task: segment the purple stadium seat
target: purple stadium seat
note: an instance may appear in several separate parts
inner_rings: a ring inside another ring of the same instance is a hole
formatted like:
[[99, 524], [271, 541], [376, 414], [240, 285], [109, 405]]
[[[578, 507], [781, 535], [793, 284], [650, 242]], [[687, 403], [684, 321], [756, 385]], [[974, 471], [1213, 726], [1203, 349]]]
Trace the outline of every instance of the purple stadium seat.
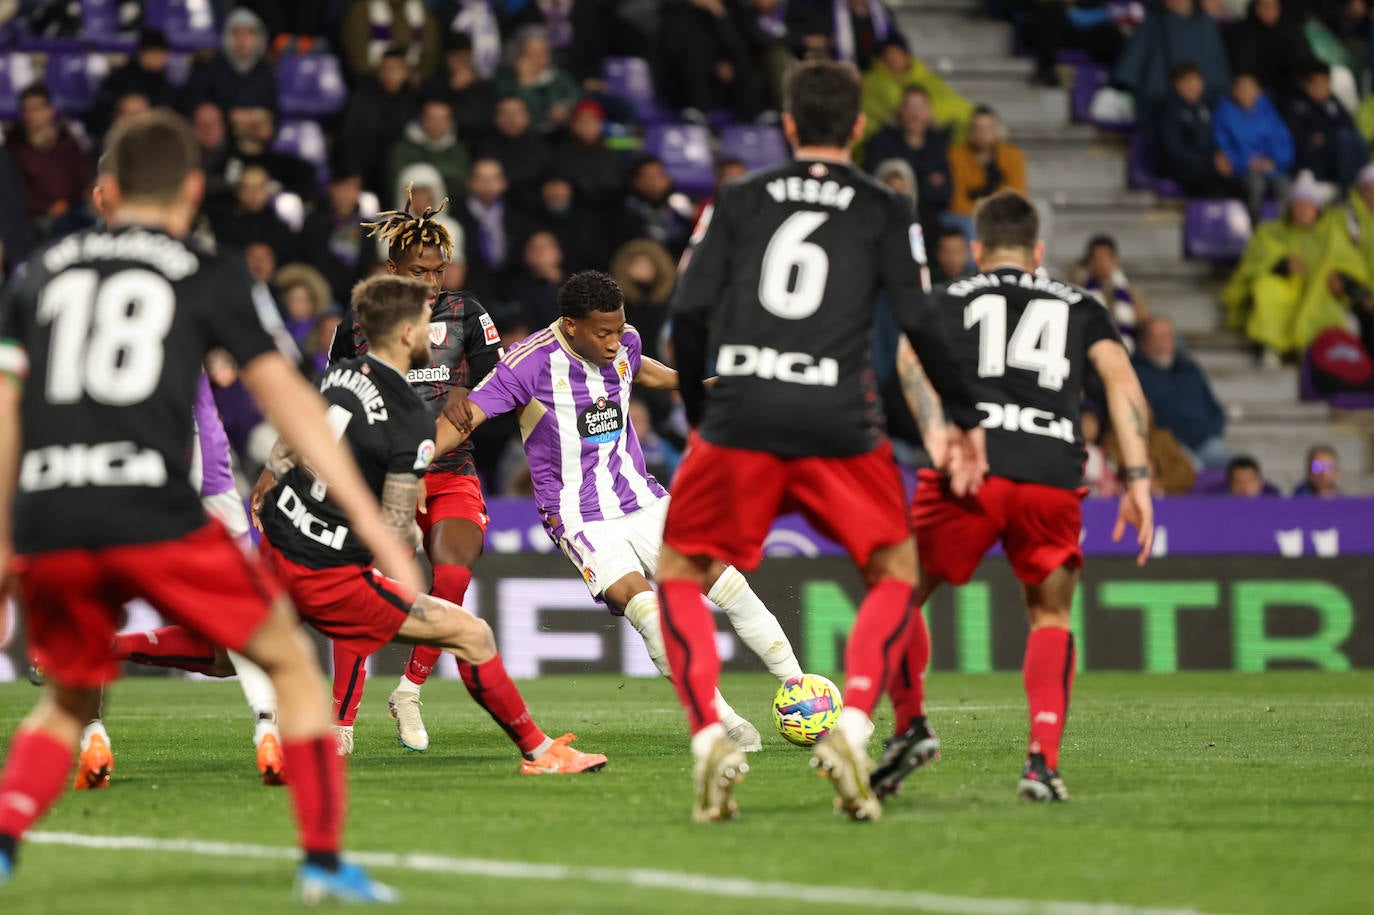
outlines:
[[611, 94], [626, 100], [633, 108], [636, 122], [644, 125], [665, 123], [673, 120], [673, 114], [657, 101], [650, 66], [645, 59], [633, 57], [607, 57], [604, 63], [603, 75]]
[[220, 47], [221, 39], [210, 0], [147, 0], [144, 12], [144, 20], [147, 27], [158, 28], [164, 31], [171, 47], [177, 50], [190, 51]]
[[1142, 190], [1150, 190], [1162, 197], [1171, 198], [1179, 198], [1185, 196], [1182, 188], [1173, 180], [1156, 175], [1156, 152], [1148, 135], [1143, 131], [1137, 131], [1131, 134], [1128, 146], [1128, 186], [1133, 189]]
[[342, 109], [347, 99], [347, 91], [338, 59], [334, 55], [320, 53], [305, 55], [290, 55], [282, 58], [278, 64], [277, 77], [281, 109], [284, 116], [314, 118], [334, 114]]
[[1262, 205], [1261, 210], [1261, 221], [1267, 221], [1276, 219], [1281, 215], [1282, 209], [1282, 203], [1277, 200], [1270, 199], [1265, 201]]
[[120, 32], [119, 23], [118, 0], [82, 0], [80, 34], [82, 39], [90, 42], [101, 43]]
[[1193, 493], [1205, 495], [1218, 495], [1227, 493], [1227, 472], [1225, 468], [1203, 468], [1196, 473]]
[[1187, 258], [1223, 262], [1235, 261], [1240, 257], [1251, 234], [1251, 223], [1243, 203], [1235, 200], [1194, 200], [1188, 202], [1184, 225], [1184, 253]]
[[54, 106], [67, 115], [84, 115], [92, 108], [101, 84], [109, 72], [108, 58], [103, 54], [79, 52], [49, 55], [44, 79], [52, 93]]
[[780, 128], [768, 126], [735, 125], [725, 127], [721, 135], [720, 158], [732, 157], [740, 159], [749, 170], [767, 168], [787, 161], [790, 157], [790, 152]]
[[646, 151], [662, 159], [669, 174], [679, 190], [690, 195], [702, 195], [710, 192], [714, 186], [715, 180], [710, 131], [706, 127], [694, 125], [677, 124], [651, 127], [646, 131], [644, 146]]
[[327, 152], [324, 132], [317, 122], [306, 120], [290, 120], [282, 123], [272, 144], [272, 149], [277, 152], [288, 154], [304, 160], [315, 166], [317, 183], [322, 186], [328, 181]]
[[179, 87], [184, 87], [189, 79], [193, 64], [193, 55], [182, 53], [170, 53], [168, 57], [166, 72], [167, 78], [172, 85]]
[[1089, 123], [1091, 119], [1091, 102], [1098, 89], [1107, 84], [1109, 78], [1106, 69], [1090, 64], [1076, 68], [1069, 96], [1071, 120], [1075, 123]]
[[17, 52], [6, 54], [0, 54], [0, 120], [7, 121], [15, 120], [18, 115], [18, 97], [21, 91], [34, 81], [35, 75], [31, 58], [26, 53]]
[[1056, 53], [1056, 60], [1057, 64], [1080, 67], [1092, 65], [1093, 63], [1091, 55], [1082, 49], [1065, 47], [1060, 47]]

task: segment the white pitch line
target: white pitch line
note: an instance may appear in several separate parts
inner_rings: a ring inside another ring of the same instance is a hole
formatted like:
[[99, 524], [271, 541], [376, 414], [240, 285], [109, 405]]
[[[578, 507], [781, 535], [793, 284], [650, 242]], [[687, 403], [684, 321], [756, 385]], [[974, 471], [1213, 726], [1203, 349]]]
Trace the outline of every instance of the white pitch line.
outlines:
[[[920, 891], [885, 890], [752, 880], [747, 878], [639, 868], [586, 867], [412, 853], [406, 854], [348, 851], [349, 860], [374, 868], [506, 879], [568, 881], [663, 890], [729, 898], [818, 903], [880, 909], [894, 909], [952, 915], [1208, 915], [1197, 910], [1141, 907], [1120, 904], [954, 896]], [[139, 836], [100, 836], [55, 832], [32, 832], [26, 839], [33, 844], [78, 847], [87, 849], [189, 854], [208, 857], [297, 861], [301, 853], [295, 848], [188, 839], [167, 839]]]

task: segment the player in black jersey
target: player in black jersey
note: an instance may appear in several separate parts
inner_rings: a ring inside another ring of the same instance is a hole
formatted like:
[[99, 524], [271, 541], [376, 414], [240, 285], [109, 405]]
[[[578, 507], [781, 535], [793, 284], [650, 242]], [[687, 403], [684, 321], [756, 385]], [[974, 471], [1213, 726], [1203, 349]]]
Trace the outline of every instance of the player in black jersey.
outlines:
[[256, 306], [245, 267], [184, 242], [204, 189], [197, 147], [184, 120], [161, 110], [129, 120], [111, 135], [112, 173], [100, 178], [110, 228], [69, 235], [33, 255], [0, 306], [0, 569], [7, 569], [12, 549], [32, 651], [48, 677], [48, 693], [14, 735], [0, 783], [0, 884], [10, 875], [19, 838], [59, 796], [71, 770], [73, 748], [105, 685], [119, 675], [111, 650], [119, 607], [140, 596], [171, 620], [242, 654], [269, 672], [279, 697], [281, 730], [305, 861], [296, 887], [306, 902], [328, 898], [381, 901], [395, 896], [355, 866], [339, 864], [343, 774], [335, 756], [318, 664], [297, 635], [298, 620], [273, 580], [233, 542], [221, 524], [208, 521], [188, 475], [196, 382], [206, 350], [222, 345], [239, 361], [242, 377], [271, 420], [331, 483], [355, 530], [394, 575], [419, 584], [414, 558], [381, 524], [375, 503], [351, 459], [330, 433], [321, 399], [277, 351]]
[[[432, 361], [406, 375], [427, 405], [433, 422], [442, 411], [455, 427], [464, 428], [470, 421], [466, 391], [493, 369], [500, 355], [499, 332], [479, 302], [467, 293], [442, 290], [442, 278], [453, 256], [454, 240], [435, 218], [445, 205], [414, 214], [406, 210], [382, 213], [366, 226], [389, 243], [388, 273], [421, 280], [433, 290], [429, 333]], [[471, 567], [481, 554], [488, 517], [468, 442], [437, 458], [425, 478], [425, 504], [417, 516], [434, 573], [432, 595], [460, 606], [472, 578]], [[510, 736], [522, 755], [522, 774], [568, 774], [600, 768], [605, 756], [582, 753], [570, 746], [571, 736], [555, 740], [541, 731], [498, 654], [479, 666], [460, 660], [458, 669], [470, 694]], [[426, 750], [429, 739], [420, 712], [420, 689], [441, 654], [433, 646], [417, 645], [413, 650], [405, 673], [387, 701], [403, 746], [416, 751]], [[367, 675], [363, 659], [343, 642], [334, 642], [336, 723], [342, 751], [352, 749], [352, 727]], [[368, 340], [351, 311], [337, 332], [331, 347], [331, 363], [367, 352]], [[276, 479], [266, 470], [252, 494], [256, 504]]]
[[[924, 358], [959, 427], [949, 434], [960, 486], [975, 486], [982, 470], [977, 416], [937, 323], [927, 309], [928, 276], [924, 247], [912, 202], [853, 168], [849, 151], [862, 133], [859, 75], [850, 65], [827, 62], [802, 64], [789, 75], [784, 130], [795, 151], [795, 161], [728, 183], [719, 191], [673, 300], [674, 336], [683, 401], [697, 430], [675, 478], [658, 572], [665, 639], [674, 678], [693, 733], [698, 821], [733, 815], [732, 787], [744, 770], [744, 759], [726, 740], [711, 701], [719, 674], [712, 617], [702, 601], [702, 587], [711, 559], [753, 569], [775, 515], [797, 509], [848, 550], [870, 585], [846, 649], [845, 712], [836, 731], [816, 745], [815, 764], [833, 780], [843, 808], [856, 819], [877, 819], [882, 809], [869, 790], [865, 744], [872, 727], [869, 717], [899, 659], [917, 571], [913, 543], [904, 518], [904, 492], [883, 427], [868, 346], [878, 290], [885, 290], [895, 316]], [[708, 394], [703, 387], [709, 345], [718, 379]]]
[[[495, 655], [495, 641], [487, 624], [455, 605], [393, 581], [371, 566], [371, 552], [353, 533], [343, 512], [332, 501], [328, 486], [279, 442], [271, 457], [279, 481], [254, 512], [265, 537], [261, 549], [265, 563], [285, 585], [303, 619], [362, 659], [390, 641], [429, 645], [452, 652], [464, 662], [482, 665]], [[362, 281], [353, 292], [352, 311], [372, 343], [365, 355], [337, 361], [325, 372], [321, 387], [332, 426], [348, 444], [372, 492], [381, 498], [383, 521], [401, 538], [418, 548], [420, 536], [414, 518], [420, 482], [434, 458], [434, 419], [403, 373], [430, 364], [430, 288], [414, 280], [383, 276]]]
[[[1006, 190], [985, 200], [976, 215], [977, 237], [972, 248], [980, 273], [951, 283], [938, 297], [937, 308], [950, 333], [962, 372], [973, 388], [987, 438], [989, 476], [976, 494], [961, 497], [937, 471], [923, 470], [911, 513], [921, 567], [916, 598], [922, 604], [942, 582], [967, 583], [987, 550], [1000, 541], [1023, 588], [1031, 630], [1023, 669], [1030, 716], [1030, 743], [1018, 794], [1036, 801], [1068, 800], [1058, 769], [1058, 754], [1076, 663], [1070, 609], [1084, 556], [1079, 546], [1084, 453], [1079, 411], [1084, 373], [1090, 363], [1104, 381], [1112, 423], [1122, 439], [1126, 487], [1113, 537], [1120, 540], [1128, 523], [1137, 528], [1138, 563], [1146, 562], [1154, 533], [1147, 452], [1147, 404], [1110, 314], [1089, 294], [1037, 271], [1044, 254], [1035, 207], [1018, 193]], [[908, 635], [906, 655], [889, 686], [896, 714], [896, 729], [871, 780], [880, 797], [894, 793], [907, 773], [931, 759], [938, 744], [924, 717], [924, 681], [930, 653], [928, 632], [919, 614]], [[942, 409], [910, 350], [898, 354], [904, 388], [928, 443], [937, 448]]]

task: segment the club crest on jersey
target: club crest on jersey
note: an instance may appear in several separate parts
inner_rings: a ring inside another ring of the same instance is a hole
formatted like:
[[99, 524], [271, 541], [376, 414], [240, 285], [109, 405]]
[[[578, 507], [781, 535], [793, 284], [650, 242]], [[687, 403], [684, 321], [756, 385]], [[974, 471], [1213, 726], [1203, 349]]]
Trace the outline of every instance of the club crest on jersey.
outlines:
[[621, 435], [624, 425], [624, 417], [619, 405], [603, 397], [599, 397], [585, 410], [579, 416], [577, 422], [579, 434], [583, 439], [599, 445], [614, 441]]
[[628, 361], [620, 361], [616, 363], [616, 369], [619, 376], [623, 381], [628, 378]]
[[448, 327], [447, 322], [431, 322], [428, 326], [428, 334], [432, 346], [442, 346], [446, 341]]
[[583, 572], [584, 580], [589, 584], [595, 584], [596, 577], [593, 571], [590, 567], [584, 567]]
[[418, 447], [415, 463], [413, 469], [417, 471], [426, 469], [431, 463], [435, 454], [435, 444], [433, 440], [426, 439]]
[[829, 173], [828, 169], [824, 164], [818, 163], [813, 163], [808, 169], [808, 174], [812, 177], [818, 179], [826, 177]]
[[500, 334], [490, 316], [486, 314], [482, 314], [478, 316], [480, 324], [483, 329], [485, 343], [490, 344], [497, 344], [500, 340]]

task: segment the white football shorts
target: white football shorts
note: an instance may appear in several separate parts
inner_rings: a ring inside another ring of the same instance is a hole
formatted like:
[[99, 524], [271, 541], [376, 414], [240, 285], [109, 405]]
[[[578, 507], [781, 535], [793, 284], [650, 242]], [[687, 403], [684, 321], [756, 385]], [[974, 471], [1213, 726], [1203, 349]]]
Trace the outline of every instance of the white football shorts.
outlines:
[[657, 568], [670, 497], [664, 497], [648, 507], [617, 519], [590, 521], [575, 529], [566, 529], [558, 546], [576, 568], [586, 583], [593, 597], [599, 598], [607, 588], [628, 574], [639, 573], [652, 580]]

